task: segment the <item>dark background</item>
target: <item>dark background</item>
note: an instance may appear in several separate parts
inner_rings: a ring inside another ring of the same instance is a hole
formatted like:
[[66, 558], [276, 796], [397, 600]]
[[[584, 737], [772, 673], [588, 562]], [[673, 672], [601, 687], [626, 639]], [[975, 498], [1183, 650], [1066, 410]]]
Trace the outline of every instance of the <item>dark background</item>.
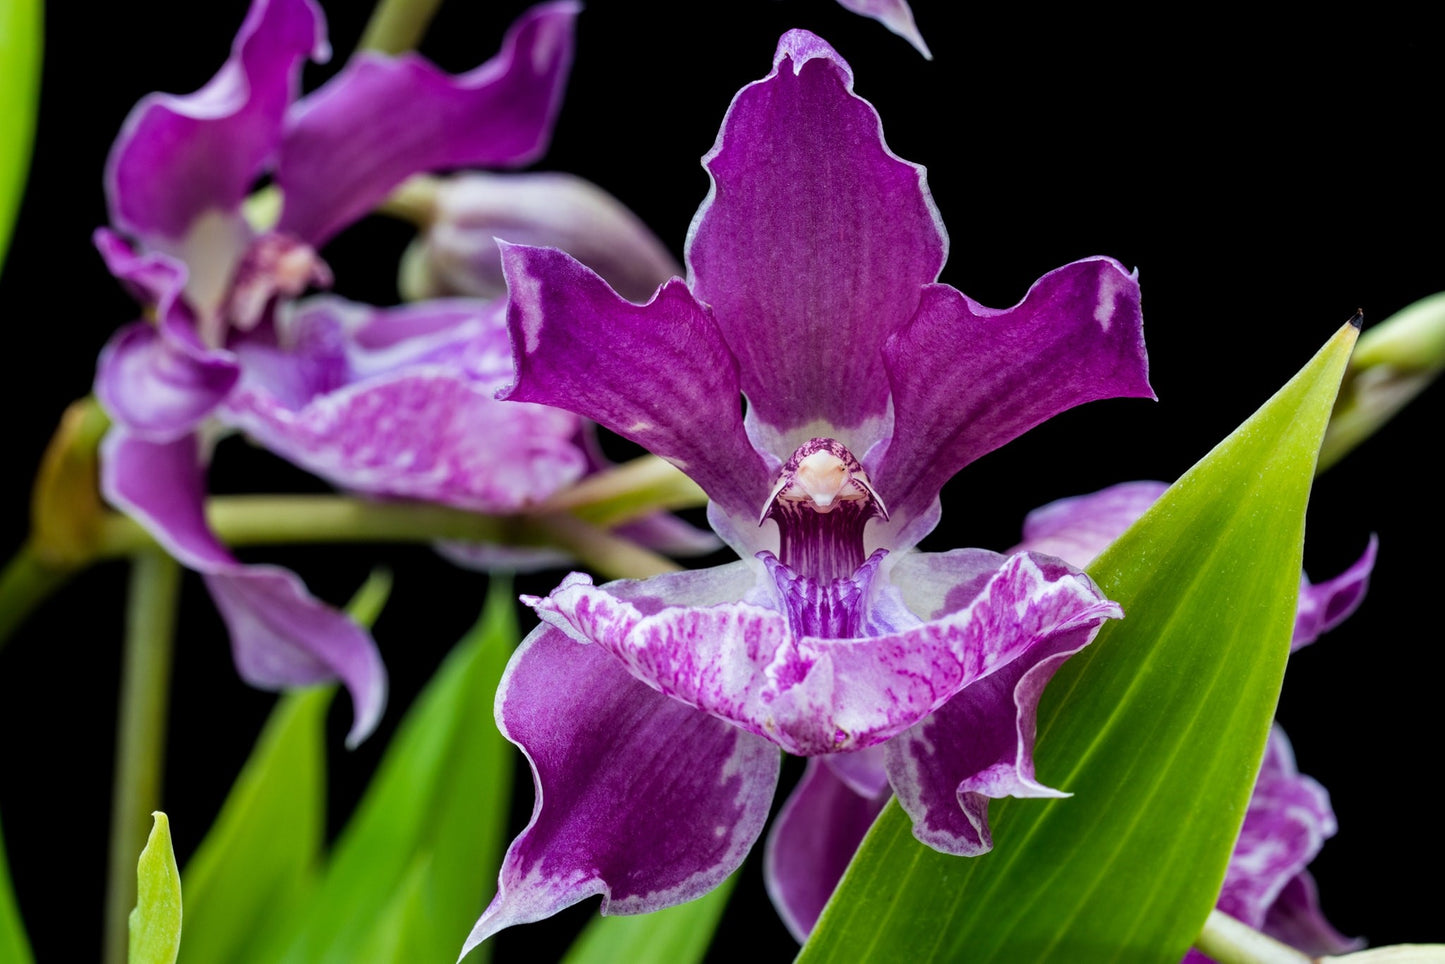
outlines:
[[[697, 159], [709, 148], [733, 92], [767, 73], [778, 35], [796, 25], [819, 31], [853, 64], [859, 92], [878, 106], [891, 148], [926, 167], [952, 241], [943, 279], [989, 305], [1012, 305], [1043, 272], [1085, 255], [1107, 254], [1139, 269], [1157, 402], [1103, 402], [1066, 414], [965, 471], [944, 493], [945, 523], [924, 547], [1011, 546], [1029, 507], [1133, 478], [1174, 479], [1283, 384], [1358, 307], [1369, 324], [1444, 286], [1439, 152], [1426, 143], [1438, 128], [1440, 79], [1423, 24], [1238, 22], [1183, 16], [1183, 26], [1118, 17], [1092, 5], [1063, 15], [964, 10], [968, 5], [918, 0], [914, 10], [937, 59], [929, 64], [886, 30], [825, 0], [645, 4], [598, 0], [580, 18], [576, 66], [551, 151], [537, 167], [575, 172], [600, 184], [632, 207], [680, 257], [685, 230], [708, 185]], [[1436, 387], [1316, 485], [1309, 516], [1305, 568], [1322, 578], [1344, 569], [1376, 531], [1382, 542], [1374, 586], [1360, 614], [1292, 661], [1279, 709], [1302, 768], [1330, 788], [1341, 829], [1312, 867], [1332, 922], [1375, 943], [1440, 940], [1437, 884], [1442, 854], [1429, 760], [1439, 761], [1437, 578], [1441, 388]], [[88, 238], [106, 218], [99, 177], [106, 152], [131, 104], [150, 89], [191, 92], [221, 65], [245, 2], [98, 4], [81, 16], [52, 5], [34, 169], [0, 290], [5, 313], [6, 510], [0, 514], [0, 553], [21, 544], [29, 479], [63, 406], [89, 390], [97, 350], [136, 310], [105, 271]], [[0, 804], [19, 898], [40, 960], [85, 959], [98, 947], [124, 570], [113, 563], [85, 573], [35, 615], [0, 656]], [[485, 579], [450, 568], [423, 549], [373, 548], [248, 554], [296, 567], [319, 596], [342, 602], [378, 561], [396, 571], [394, 600], [375, 627], [394, 685], [382, 730], [352, 754], [340, 749], [350, 710], [343, 698], [333, 716], [332, 825], [342, 822], [407, 703], [477, 612]], [[187, 577], [181, 614], [165, 798], [182, 862], [208, 826], [273, 699], [237, 681], [219, 621], [198, 579]], [[340, 294], [379, 304], [397, 300], [389, 272], [409, 235], [400, 225], [372, 218], [325, 249]], [[453, 71], [490, 57], [522, 1], [451, 2], [421, 48]], [[729, 949], [785, 961], [795, 949], [762, 897], [754, 856], [723, 926]], [[216, 491], [322, 490], [318, 482], [234, 441], [221, 447], [212, 477]], [[332, 74], [360, 36], [363, 4], [330, 4], [332, 65], [307, 68], [307, 90]], [[540, 945], [560, 948], [589, 907], [500, 938], [502, 961]], [[544, 592], [558, 577], [549, 572], [520, 587]]]

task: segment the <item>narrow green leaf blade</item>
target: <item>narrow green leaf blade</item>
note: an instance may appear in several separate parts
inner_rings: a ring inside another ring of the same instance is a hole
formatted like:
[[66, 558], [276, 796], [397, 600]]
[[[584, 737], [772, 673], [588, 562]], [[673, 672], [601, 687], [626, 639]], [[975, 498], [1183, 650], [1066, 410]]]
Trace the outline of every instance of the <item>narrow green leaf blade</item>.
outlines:
[[[454, 960], [493, 889], [503, 846], [511, 789], [512, 749], [498, 733], [491, 714], [496, 686], [518, 637], [510, 584], [494, 579], [481, 620], [446, 660], [404, 720], [364, 798], [339, 841], [317, 893], [283, 945], [257, 959], [312, 964], [383, 959], [363, 956], [390, 945], [404, 948], [399, 961]], [[404, 883], [411, 898], [400, 899], [397, 889]], [[388, 938], [386, 931], [407, 935], [406, 941]]]
[[250, 949], [264, 943], [266, 933], [302, 903], [318, 878], [325, 830], [325, 719], [335, 689], [328, 686], [291, 691], [279, 700], [211, 830], [185, 868], [183, 877], [187, 903], [186, 940], [181, 953], [181, 961], [209, 964], [246, 960]]
[[3, 265], [16, 215], [23, 195], [26, 174], [29, 164], [38, 102], [42, 45], [43, 6], [40, 0], [7, 0], [0, 4], [0, 265]]
[[736, 873], [715, 890], [694, 901], [653, 913], [633, 916], [596, 917], [587, 926], [563, 959], [563, 964], [697, 964], [702, 961], [719, 923], [737, 878]]
[[167, 815], [159, 810], [152, 813], [154, 824], [146, 845], [140, 854], [137, 870], [137, 904], [129, 918], [129, 964], [174, 964], [181, 939], [182, 917], [181, 882], [173, 851]]
[[903, 947], [912, 961], [1179, 961], [1214, 904], [1262, 755], [1288, 653], [1301, 561], [1305, 507], [1322, 434], [1357, 331], [1348, 325], [1284, 388], [1168, 491], [1160, 501], [1089, 568], [1098, 583], [1127, 613], [1057, 674], [1040, 707], [1037, 764], [1042, 780], [1075, 793], [1069, 800], [1005, 800], [993, 806], [994, 852], [974, 860], [941, 855], [917, 843], [901, 810], [892, 802], [874, 825], [800, 958], [804, 962], [894, 959]]
[[7, 961], [16, 964], [32, 964], [33, 957], [14, 896], [3, 844], [3, 833], [0, 833], [0, 961]]

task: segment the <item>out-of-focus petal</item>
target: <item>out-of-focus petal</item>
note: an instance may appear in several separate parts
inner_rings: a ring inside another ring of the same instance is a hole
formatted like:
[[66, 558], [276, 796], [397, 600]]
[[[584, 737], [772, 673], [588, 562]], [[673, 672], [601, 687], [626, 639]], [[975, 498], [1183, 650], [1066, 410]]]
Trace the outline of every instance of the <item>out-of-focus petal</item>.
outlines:
[[451, 76], [413, 53], [396, 58], [365, 52], [353, 57], [339, 75], [297, 104], [287, 116], [275, 178], [286, 196], [279, 229], [318, 247], [344, 226], [360, 218], [405, 178], [415, 173], [467, 166], [513, 166], [528, 163], [540, 155], [548, 143], [572, 60], [574, 20], [581, 6], [569, 0], [535, 6], [512, 25], [497, 56], [466, 74]]
[[505, 927], [541, 919], [590, 896], [603, 895], [602, 914], [632, 914], [653, 911], [699, 897], [722, 882], [740, 864], [764, 825], [776, 784], [781, 755], [768, 742], [657, 693], [632, 678], [618, 661], [598, 647], [579, 645], [554, 628], [541, 626], [528, 637], [510, 662], [497, 696], [497, 721], [505, 735], [525, 751], [533, 770], [536, 798], [530, 824], [509, 848], [500, 874], [498, 892], [468, 938], [462, 954]]
[[910, 7], [906, 0], [839, 0], [840, 4], [851, 11], [875, 19], [889, 30], [908, 41], [926, 59], [932, 59], [931, 53], [917, 27]]
[[[928, 286], [915, 318], [884, 345], [884, 356], [893, 393], [895, 431], [885, 457], [871, 478], [879, 491], [888, 493], [889, 507], [901, 529], [937, 496], [943, 484], [964, 466], [1060, 412], [1091, 400], [1116, 397], [1154, 397], [1148, 381], [1137, 280], [1110, 258], [1091, 258], [1056, 269], [1037, 281], [1019, 304], [1007, 309], [987, 309], [946, 285]], [[952, 345], [967, 345], [967, 351], [950, 351]]]
[[586, 180], [564, 173], [496, 174], [473, 171], [444, 181], [436, 187], [435, 218], [406, 254], [401, 274], [403, 294], [411, 300], [457, 295], [492, 299], [507, 293], [496, 238], [519, 244], [559, 248], [593, 269], [617, 292], [632, 302], [645, 302], [664, 281], [682, 274], [682, 269], [656, 236], [616, 198]]
[[508, 317], [517, 364], [517, 382], [504, 397], [559, 407], [582, 415], [666, 458], [696, 481], [724, 510], [755, 522], [772, 480], [747, 437], [742, 424], [737, 368], [706, 307], [697, 302], [680, 280], [666, 283], [645, 306], [634, 305], [617, 296], [595, 273], [560, 251], [503, 244], [502, 255], [510, 293]]
[[869, 827], [888, 799], [887, 787], [877, 796], [861, 796], [838, 778], [827, 764], [838, 756], [810, 759], [803, 777], [787, 800], [769, 832], [764, 854], [764, 877], [767, 890], [786, 927], [800, 943], [805, 941]]
[[1363, 938], [1348, 938], [1335, 929], [1324, 917], [1319, 905], [1317, 886], [1308, 871], [1301, 871], [1287, 882], [1266, 914], [1261, 929], [1270, 936], [1302, 951], [1312, 957], [1345, 954], [1363, 949], [1366, 943]]
[[460, 300], [427, 302], [390, 309], [374, 309], [326, 298], [303, 305], [288, 320], [289, 349], [254, 341], [236, 346], [245, 374], [217, 414], [274, 452], [346, 489], [374, 494], [417, 498], [490, 512], [511, 512], [542, 500], [583, 475], [587, 460], [574, 441], [579, 426], [576, 416], [553, 408], [497, 401], [493, 394], [510, 380], [511, 367], [500, 306]]
[[1026, 516], [1023, 527], [1023, 540], [1010, 552], [1033, 551], [1056, 556], [1076, 566], [1087, 566], [1094, 558], [1137, 520], [1169, 488], [1164, 482], [1141, 481], [1118, 484], [1091, 494], [1057, 500], [1032, 511]]
[[106, 165], [105, 184], [113, 226], [150, 241], [183, 239], [195, 220], [207, 210], [229, 212], [237, 209], [277, 150], [284, 113], [297, 94], [302, 63], [308, 56], [321, 61], [329, 55], [321, 11], [311, 0], [255, 0], [234, 42], [229, 59], [207, 85], [195, 93], [181, 96], [153, 92], [141, 100], [129, 114]]
[[611, 652], [636, 677], [663, 694], [734, 723], [800, 756], [849, 751], [882, 743], [909, 728], [964, 689], [1077, 627], [1090, 637], [1104, 619], [1120, 615], [1117, 605], [1102, 598], [1088, 578], [1045, 557], [1016, 556], [1008, 559], [968, 607], [914, 628], [881, 636], [841, 639], [793, 638], [783, 613], [746, 602], [697, 607], [668, 607], [650, 615], [575, 572], [545, 599], [525, 597], [542, 619], [581, 642], [592, 642]]
[[1292, 642], [1292, 650], [1296, 650], [1314, 641], [1321, 635], [1337, 626], [1357, 609], [1363, 600], [1377, 555], [1378, 539], [1372, 535], [1362, 556], [1350, 567], [1338, 576], [1319, 584], [1313, 584], [1302, 574], [1297, 616]]
[[234, 660], [241, 675], [250, 684], [269, 689], [339, 678], [351, 692], [355, 718], [346, 742], [354, 746], [374, 729], [386, 702], [386, 674], [370, 635], [342, 613], [313, 598], [294, 574], [273, 566], [248, 566], [237, 561], [212, 533], [204, 517], [204, 473], [195, 436], [187, 436], [161, 445], [113, 429], [103, 442], [101, 487], [106, 499], [141, 523], [179, 562], [203, 574], [229, 630]]
[[871, 104], [852, 93], [852, 71], [826, 43], [804, 31], [791, 31], [780, 40], [771, 74], [737, 93], [715, 145], [704, 160], [714, 183], [690, 228], [686, 251], [692, 292], [715, 311], [719, 328], [740, 365], [742, 389], [749, 401], [749, 423], [778, 438], [764, 443], [780, 461], [814, 434], [835, 437], [861, 455], [887, 419], [889, 386], [882, 355], [883, 342], [915, 312], [922, 286], [935, 280], [946, 256], [946, 240], [941, 220], [924, 183], [924, 169], [895, 156], [883, 142], [879, 118]]
[[98, 359], [95, 392], [113, 420], [134, 434], [161, 443], [186, 436], [229, 395], [240, 374], [236, 359], [227, 351], [210, 352], [188, 344], [180, 337], [168, 337], [150, 323], [138, 322], [119, 329], [105, 345]]

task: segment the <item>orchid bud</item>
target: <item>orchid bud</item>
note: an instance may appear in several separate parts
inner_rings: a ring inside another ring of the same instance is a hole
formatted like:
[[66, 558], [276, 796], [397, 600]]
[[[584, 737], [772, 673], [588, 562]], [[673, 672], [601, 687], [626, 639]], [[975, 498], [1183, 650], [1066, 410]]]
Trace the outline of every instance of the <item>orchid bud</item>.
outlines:
[[623, 298], [645, 303], [661, 283], [683, 272], [673, 257], [644, 224], [618, 200], [588, 181], [562, 173], [500, 174], [473, 172], [436, 182], [427, 227], [403, 256], [399, 284], [404, 297], [410, 300], [456, 295], [490, 298], [506, 294], [496, 238], [523, 244], [560, 248], [599, 273]]
[[1320, 453], [1319, 468], [1323, 471], [1376, 431], [1425, 388], [1445, 369], [1445, 291], [1415, 302], [1360, 336], [1338, 397]]

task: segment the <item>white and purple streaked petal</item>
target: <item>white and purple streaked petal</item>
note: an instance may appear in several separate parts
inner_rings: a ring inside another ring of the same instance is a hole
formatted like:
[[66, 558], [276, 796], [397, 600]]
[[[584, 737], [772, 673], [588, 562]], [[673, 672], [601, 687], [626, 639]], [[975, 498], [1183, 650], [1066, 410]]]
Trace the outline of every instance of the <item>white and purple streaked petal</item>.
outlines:
[[1060, 499], [1033, 510], [1025, 517], [1022, 541], [1010, 551], [1034, 551], [1056, 556], [1076, 566], [1087, 566], [1092, 560], [1136, 521], [1169, 488], [1164, 482], [1140, 481], [1115, 485], [1091, 494]]
[[975, 856], [991, 850], [992, 840], [987, 821], [988, 799], [1003, 797], [1061, 797], [1069, 795], [1037, 782], [1033, 759], [1038, 702], [1047, 683], [1066, 660], [1092, 642], [1100, 627], [1097, 621], [1092, 625], [1072, 627], [1040, 639], [1035, 645], [997, 673], [970, 686], [908, 732], [885, 745], [890, 781], [900, 804], [913, 822], [914, 837], [937, 851], [963, 856]]
[[499, 728], [528, 755], [537, 794], [530, 824], [511, 844], [500, 872], [498, 892], [464, 944], [463, 955], [501, 929], [547, 917], [592, 895], [602, 895], [602, 914], [643, 914], [694, 899], [713, 889], [740, 865], [766, 821], [781, 762], [777, 748], [749, 733], [662, 696], [637, 681], [606, 650], [578, 644], [550, 626], [536, 629], [514, 654], [498, 690], [496, 712]]
[[[944, 284], [926, 287], [917, 315], [883, 347], [894, 407], [895, 431], [885, 457], [872, 476], [876, 485], [888, 494], [898, 529], [935, 499], [944, 482], [966, 465], [1064, 410], [1093, 400], [1117, 397], [1154, 397], [1149, 385], [1137, 280], [1112, 259], [1097, 257], [1066, 265], [1038, 279], [1020, 303], [1009, 309], [989, 309]], [[967, 352], [944, 351], [941, 346], [967, 344]]]
[[1302, 575], [1297, 615], [1292, 641], [1292, 651], [1311, 643], [1324, 633], [1336, 627], [1353, 613], [1363, 601], [1377, 555], [1378, 539], [1372, 535], [1362, 556], [1343, 573], [1322, 583], [1314, 584]]
[[837, 0], [841, 5], [851, 11], [876, 20], [892, 32], [908, 41], [924, 58], [932, 60], [931, 53], [916, 26], [910, 6], [905, 0]]
[[737, 93], [706, 164], [713, 188], [692, 222], [686, 248], [690, 285], [697, 298], [713, 307], [719, 328], [739, 364], [751, 419], [792, 442], [773, 454], [781, 460], [810, 435], [834, 436], [856, 452], [865, 453], [887, 419], [889, 386], [881, 351], [886, 338], [906, 323], [917, 307], [921, 286], [936, 280], [948, 247], [940, 217], [925, 186], [923, 168], [894, 156], [883, 141], [880, 121], [872, 105], [853, 94], [851, 70], [827, 44], [805, 31], [790, 31], [779, 43], [771, 74]]
[[502, 397], [554, 406], [582, 415], [666, 458], [691, 477], [725, 512], [755, 520], [771, 483], [767, 469], [749, 441], [742, 423], [737, 366], [708, 312], [677, 279], [662, 286], [645, 306], [621, 299], [597, 274], [561, 251], [502, 244], [502, 258], [510, 293], [508, 319], [517, 365], [517, 383]]
[[113, 420], [134, 434], [159, 443], [185, 437], [229, 395], [240, 376], [239, 364], [229, 352], [199, 350], [145, 322], [137, 322], [119, 329], [104, 346], [97, 362], [95, 393]]
[[787, 928], [798, 942], [804, 943], [865, 834], [889, 797], [886, 782], [876, 795], [861, 795], [839, 778], [828, 764], [849, 754], [810, 759], [806, 771], [781, 810], [768, 835], [764, 855], [764, 879], [769, 896]]
[[276, 152], [284, 114], [297, 94], [302, 63], [309, 57], [322, 61], [329, 55], [322, 12], [311, 0], [255, 0], [234, 42], [229, 59], [207, 85], [190, 95], [149, 94], [131, 111], [106, 163], [105, 184], [113, 226], [149, 241], [182, 241], [197, 218], [207, 211], [235, 211]]
[[242, 565], [216, 538], [204, 518], [205, 482], [196, 438], [192, 435], [158, 445], [113, 428], [103, 443], [101, 489], [107, 500], [136, 520], [181, 563], [203, 574], [230, 632], [234, 661], [244, 680], [265, 688], [310, 684], [328, 679], [341, 679], [353, 698], [354, 720], [346, 742], [354, 746], [371, 733], [380, 717], [386, 698], [386, 674], [371, 637], [344, 614], [313, 598], [295, 575], [275, 567]]
[[966, 608], [910, 629], [877, 637], [830, 639], [792, 635], [785, 614], [748, 602], [662, 609], [650, 615], [581, 574], [573, 573], [547, 599], [525, 598], [544, 620], [580, 642], [594, 642], [617, 657], [635, 677], [665, 695], [732, 722], [800, 756], [844, 752], [880, 744], [919, 722], [963, 689], [1079, 627], [1090, 637], [1104, 619], [1120, 616], [1118, 606], [1102, 598], [1088, 578], [1050, 558], [1021, 555], [1009, 558]]
[[505, 173], [467, 172], [442, 181], [436, 188], [435, 219], [407, 252], [401, 270], [402, 292], [410, 301], [449, 295], [489, 298], [505, 295], [506, 288], [495, 238], [531, 246], [559, 248], [591, 267], [628, 301], [645, 302], [661, 283], [683, 272], [661, 241], [620, 201], [589, 181], [564, 173]]
[[276, 178], [286, 197], [278, 229], [317, 247], [372, 208], [407, 177], [415, 173], [470, 166], [518, 166], [534, 160], [547, 146], [572, 60], [574, 22], [581, 5], [568, 0], [535, 6], [512, 25], [497, 56], [467, 73], [452, 77], [414, 53], [395, 58], [367, 52], [353, 57], [339, 75], [299, 103], [287, 114]]

